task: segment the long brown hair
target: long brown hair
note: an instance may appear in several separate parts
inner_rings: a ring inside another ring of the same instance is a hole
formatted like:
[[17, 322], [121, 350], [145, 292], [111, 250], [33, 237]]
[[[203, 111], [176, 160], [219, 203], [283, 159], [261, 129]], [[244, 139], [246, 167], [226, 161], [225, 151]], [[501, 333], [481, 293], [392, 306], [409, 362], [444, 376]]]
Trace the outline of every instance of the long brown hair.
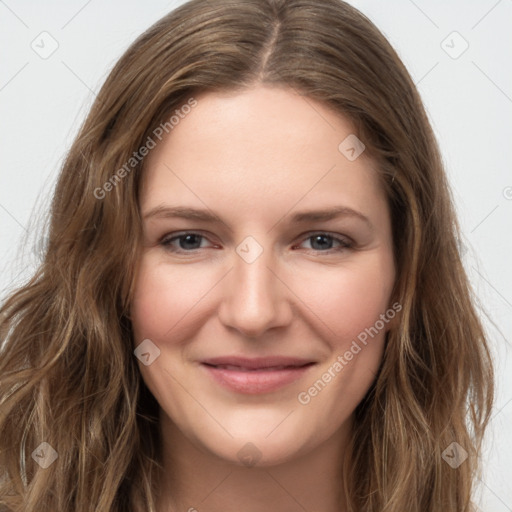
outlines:
[[[10, 295], [2, 304], [0, 330], [0, 503], [13, 511], [154, 511], [157, 478], [161, 469], [156, 401], [145, 386], [135, 361], [129, 311], [141, 242], [141, 220], [137, 199], [145, 160], [129, 161], [173, 112], [204, 91], [241, 90], [259, 84], [287, 86], [351, 119], [375, 164], [390, 204], [397, 272], [394, 297], [403, 307], [399, 325], [389, 333], [381, 368], [374, 384], [355, 411], [355, 426], [343, 482], [351, 512], [469, 512], [482, 439], [492, 408], [494, 381], [489, 349], [458, 250], [458, 226], [438, 147], [415, 84], [387, 40], [365, 16], [341, 0], [191, 0], [155, 23], [130, 46], [107, 78], [63, 164], [51, 206], [47, 249], [42, 263], [29, 282]], [[45, 469], [35, 462], [42, 452], [58, 457]], [[456, 469], [446, 461], [446, 453], [463, 461]]]

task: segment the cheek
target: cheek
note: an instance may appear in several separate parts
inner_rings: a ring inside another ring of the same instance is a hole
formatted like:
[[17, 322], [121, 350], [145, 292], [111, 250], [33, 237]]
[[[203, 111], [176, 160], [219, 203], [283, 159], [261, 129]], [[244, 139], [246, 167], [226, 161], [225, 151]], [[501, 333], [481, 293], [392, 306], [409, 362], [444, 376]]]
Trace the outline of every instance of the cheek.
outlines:
[[214, 277], [211, 272], [204, 271], [196, 266], [166, 265], [152, 255], [147, 255], [142, 258], [131, 309], [131, 314], [136, 344], [146, 337], [158, 342], [163, 342], [175, 333], [180, 332], [179, 340], [186, 334], [182, 331], [195, 322], [190, 322], [198, 312], [198, 306], [201, 300], [205, 296], [215, 283]]
[[389, 321], [396, 314], [389, 301], [394, 279], [392, 259], [369, 258], [359, 265], [343, 271], [335, 270], [329, 275], [319, 275], [314, 288], [305, 288], [300, 292], [308, 299], [307, 304], [315, 314], [329, 329], [324, 339], [329, 345], [329, 356], [309, 380], [305, 382], [297, 396], [297, 401], [303, 409], [304, 419], [313, 430], [330, 435], [349, 417], [366, 394], [377, 374], [383, 355], [387, 323], [382, 320], [382, 314]]
[[316, 272], [313, 281], [308, 270], [303, 268], [294, 278], [294, 290], [303, 302], [315, 316], [317, 325], [323, 324], [327, 338], [332, 340], [332, 344], [342, 347], [374, 324], [390, 307], [389, 302], [394, 280], [394, 270], [392, 258], [384, 258], [380, 255], [370, 255], [360, 259], [356, 264], [342, 268], [332, 268], [327, 271]]
[[170, 396], [180, 396], [180, 387], [171, 376], [181, 372], [180, 358], [177, 354], [185, 344], [196, 336], [201, 313], [201, 300], [214, 285], [214, 276], [194, 266], [167, 265], [157, 254], [145, 254], [141, 260], [131, 308], [131, 315], [134, 337], [134, 348], [145, 339], [149, 339], [157, 345], [160, 350], [160, 356], [149, 366], [138, 363], [144, 381], [161, 406], [172, 413], [173, 418], [186, 416], [181, 408], [186, 406], [186, 402], [170, 400]]

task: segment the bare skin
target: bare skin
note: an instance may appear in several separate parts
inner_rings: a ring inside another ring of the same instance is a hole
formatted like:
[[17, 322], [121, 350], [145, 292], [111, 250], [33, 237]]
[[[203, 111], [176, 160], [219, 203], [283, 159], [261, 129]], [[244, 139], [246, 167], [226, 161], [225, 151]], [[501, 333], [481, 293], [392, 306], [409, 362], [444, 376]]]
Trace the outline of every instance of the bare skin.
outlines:
[[[371, 160], [363, 154], [351, 162], [337, 146], [354, 130], [349, 122], [317, 102], [297, 95], [292, 89], [257, 86], [240, 93], [206, 94], [196, 97], [198, 104], [147, 156], [140, 206], [144, 221], [145, 244], [138, 272], [131, 314], [136, 346], [148, 338], [161, 351], [150, 365], [139, 364], [144, 381], [159, 402], [165, 469], [157, 511], [224, 512], [243, 510], [247, 512], [344, 512], [341, 463], [352, 430], [353, 412], [373, 382], [382, 358], [386, 332], [393, 322], [387, 322], [357, 351], [352, 343], [387, 312], [395, 276], [390, 217], [387, 202]], [[211, 358], [236, 355], [252, 359], [270, 356], [288, 356], [312, 363], [293, 380], [262, 392], [227, 386], [212, 376], [220, 370], [203, 363]], [[168, 206], [201, 209], [214, 214], [218, 221], [178, 218], [154, 209]], [[293, 220], [298, 212], [344, 207], [342, 215], [328, 220]], [[313, 386], [321, 378], [325, 385]]]

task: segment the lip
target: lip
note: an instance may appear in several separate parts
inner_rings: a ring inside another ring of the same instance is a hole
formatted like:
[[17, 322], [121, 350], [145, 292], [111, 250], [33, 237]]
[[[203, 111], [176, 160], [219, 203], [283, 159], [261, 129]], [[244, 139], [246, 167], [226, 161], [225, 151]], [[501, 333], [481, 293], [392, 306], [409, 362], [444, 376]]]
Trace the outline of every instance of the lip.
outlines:
[[259, 394], [273, 392], [303, 377], [316, 362], [310, 360], [278, 356], [261, 358], [225, 357], [219, 357], [201, 361], [201, 365], [213, 380], [232, 391], [248, 394]]

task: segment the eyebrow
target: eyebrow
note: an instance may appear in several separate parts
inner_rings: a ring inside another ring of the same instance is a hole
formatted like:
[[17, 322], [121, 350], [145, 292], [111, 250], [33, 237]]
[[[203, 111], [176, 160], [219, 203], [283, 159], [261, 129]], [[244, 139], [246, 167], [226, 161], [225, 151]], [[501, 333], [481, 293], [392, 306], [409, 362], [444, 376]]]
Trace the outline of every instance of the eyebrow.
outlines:
[[[291, 217], [290, 222], [295, 224], [327, 221], [342, 217], [350, 217], [358, 219], [364, 222], [369, 228], [373, 229], [373, 225], [367, 216], [360, 212], [351, 208], [343, 206], [338, 206], [330, 208], [315, 210], [307, 210], [294, 213]], [[180, 218], [190, 220], [197, 220], [212, 223], [224, 223], [221, 219], [209, 210], [178, 206], [158, 205], [143, 215], [143, 219], [149, 219], [154, 217], [163, 218]]]

